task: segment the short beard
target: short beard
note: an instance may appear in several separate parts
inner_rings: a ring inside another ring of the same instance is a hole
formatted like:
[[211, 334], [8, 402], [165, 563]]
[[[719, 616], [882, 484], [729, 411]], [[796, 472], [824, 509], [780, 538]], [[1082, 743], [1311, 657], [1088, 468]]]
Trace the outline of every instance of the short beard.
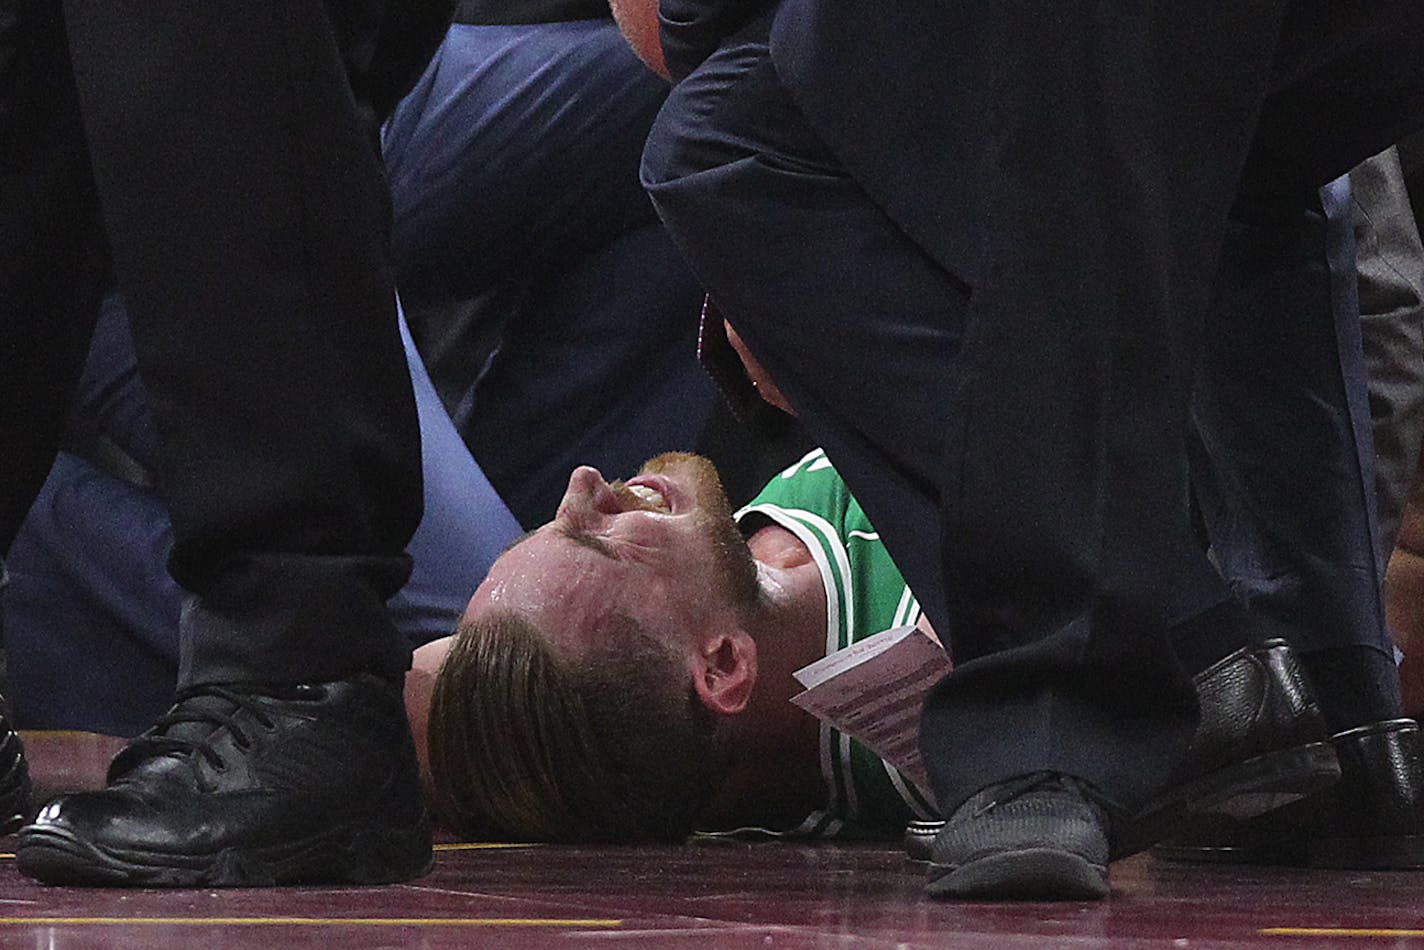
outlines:
[[740, 609], [755, 608], [759, 603], [761, 594], [756, 563], [735, 521], [731, 505], [715, 467], [709, 459], [690, 453], [672, 452], [654, 457], [643, 465], [640, 473], [657, 474], [677, 469], [689, 473], [697, 504], [700, 525], [712, 543], [718, 580], [728, 593], [734, 606]]

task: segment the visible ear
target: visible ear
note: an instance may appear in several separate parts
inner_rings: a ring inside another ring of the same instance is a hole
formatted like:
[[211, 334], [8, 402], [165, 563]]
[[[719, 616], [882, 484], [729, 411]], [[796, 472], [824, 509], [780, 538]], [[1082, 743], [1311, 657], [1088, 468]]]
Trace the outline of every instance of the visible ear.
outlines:
[[742, 712], [750, 702], [757, 678], [757, 655], [755, 641], [741, 629], [714, 637], [704, 642], [696, 660], [693, 672], [694, 689], [705, 706], [716, 715], [729, 716]]

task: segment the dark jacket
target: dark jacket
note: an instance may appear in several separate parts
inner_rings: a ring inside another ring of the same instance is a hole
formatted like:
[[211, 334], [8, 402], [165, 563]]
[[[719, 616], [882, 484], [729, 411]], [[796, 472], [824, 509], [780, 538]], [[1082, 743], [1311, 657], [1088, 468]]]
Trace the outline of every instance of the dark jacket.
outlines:
[[[974, 26], [950, 4], [876, 0], [660, 0], [661, 39], [667, 62], [675, 80], [685, 76], [717, 48], [720, 41], [768, 6], [776, 6], [771, 36], [772, 57], [781, 78], [810, 123], [856, 181], [918, 243], [947, 270], [970, 282], [978, 261], [982, 227], [973, 201], [976, 155], [969, 153], [969, 124], [982, 121], [977, 109], [965, 108], [956, 94], [958, 71], [975, 68]], [[955, 169], [952, 175], [935, 175], [936, 190], [925, 193], [926, 169]]]

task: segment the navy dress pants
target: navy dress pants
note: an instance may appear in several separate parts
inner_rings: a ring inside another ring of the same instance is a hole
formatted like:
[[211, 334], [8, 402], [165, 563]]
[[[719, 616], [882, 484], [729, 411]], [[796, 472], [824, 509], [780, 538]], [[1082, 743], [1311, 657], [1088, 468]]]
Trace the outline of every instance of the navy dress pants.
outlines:
[[[835, 36], [822, 26], [865, 6], [789, 2], [731, 36], [676, 89], [655, 126], [644, 160], [644, 182], [695, 270], [848, 480], [932, 618], [950, 632], [958, 665], [927, 703], [921, 738], [941, 809], [951, 810], [980, 787], [1043, 768], [1081, 776], [1126, 810], [1153, 795], [1181, 760], [1198, 708], [1175, 638], [1198, 625], [1244, 638], [1254, 632], [1194, 534], [1189, 506], [1188, 411], [1229, 215], [1240, 193], [1293, 217], [1316, 202], [1316, 190], [1417, 122], [1424, 100], [1417, 69], [1422, 15], [1409, 4], [1390, 4], [1368, 28], [1336, 30], [1324, 5], [1290, 4], [1187, 30], [1186, 12], [1164, 5], [1136, 18], [1108, 17], [1109, 5], [965, 5], [962, 15], [984, 31], [984, 55], [930, 102], [899, 88], [932, 128], [963, 114], [968, 141], [950, 142], [974, 164], [960, 169], [893, 125], [876, 135], [880, 115], [842, 108], [813, 83], [799, 38]], [[870, 157], [914, 155], [889, 183], [920, 182], [919, 193], [863, 178]], [[947, 215], [938, 191], [965, 193], [963, 221]], [[874, 89], [874, 63], [845, 80]], [[980, 251], [960, 269], [947, 266], [963, 246]]]

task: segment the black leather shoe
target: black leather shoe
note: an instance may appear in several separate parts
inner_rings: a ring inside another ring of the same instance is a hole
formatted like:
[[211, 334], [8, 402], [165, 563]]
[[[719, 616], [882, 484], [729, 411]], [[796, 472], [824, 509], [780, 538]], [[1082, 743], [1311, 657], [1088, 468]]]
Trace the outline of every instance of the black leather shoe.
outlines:
[[1108, 817], [1090, 786], [1075, 778], [1052, 772], [1038, 772], [985, 788], [968, 799], [948, 819], [933, 841], [927, 893], [935, 897], [990, 900], [1097, 900], [1107, 895]]
[[1182, 765], [1158, 795], [1126, 817], [1114, 822], [1112, 849], [1114, 859], [1140, 851], [1176, 831], [1199, 815], [1228, 815], [1237, 819], [1257, 816], [1303, 798], [1338, 781], [1340, 768], [1320, 711], [1298, 662], [1283, 640], [1275, 639], [1239, 649], [1194, 677], [1202, 714]]
[[1153, 850], [1156, 855], [1172, 860], [1381, 870], [1424, 868], [1424, 740], [1415, 721], [1399, 718], [1342, 732], [1332, 739], [1342, 769], [1340, 782], [1322, 794], [1250, 821], [1223, 821]]
[[202, 686], [180, 695], [171, 711], [113, 760], [106, 790], [63, 796], [47, 806], [20, 833], [16, 858], [22, 873], [51, 884], [173, 886], [177, 887], [250, 886], [299, 883], [366, 884], [408, 880], [428, 870], [432, 852], [428, 818], [420, 797], [414, 750], [399, 690], [373, 676], [290, 687]]
[[[1320, 712], [1299, 665], [1283, 640], [1276, 639], [1240, 649], [1193, 677], [1202, 715], [1183, 765], [1162, 792], [1130, 816], [1115, 818], [1112, 840], [1112, 858], [1119, 858], [1143, 849], [1201, 815], [1255, 816], [1296, 801], [1335, 782], [1341, 773]], [[932, 822], [912, 822], [905, 835], [906, 854], [913, 860], [929, 860], [927, 843], [937, 830]]]
[[13, 729], [0, 700], [0, 834], [8, 834], [16, 830], [29, 817], [31, 785], [23, 747], [20, 738]]

